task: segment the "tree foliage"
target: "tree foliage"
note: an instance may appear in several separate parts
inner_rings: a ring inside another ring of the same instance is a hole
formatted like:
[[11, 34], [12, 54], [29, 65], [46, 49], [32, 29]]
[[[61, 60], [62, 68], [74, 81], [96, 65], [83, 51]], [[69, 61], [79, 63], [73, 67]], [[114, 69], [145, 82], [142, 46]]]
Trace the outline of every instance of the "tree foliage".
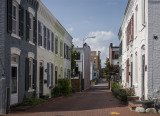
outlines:
[[115, 75], [115, 74], [119, 73], [119, 66], [117, 65], [113, 65], [109, 63], [109, 58], [107, 58], [105, 63], [106, 67], [105, 65], [105, 70], [106, 76], [107, 74], [110, 78], [111, 75]]
[[74, 70], [76, 67], [76, 61], [75, 61], [77, 57], [77, 51], [75, 51], [73, 50], [74, 46], [72, 43], [71, 52], [71, 58], [72, 56], [71, 61], [71, 76], [73, 76]]

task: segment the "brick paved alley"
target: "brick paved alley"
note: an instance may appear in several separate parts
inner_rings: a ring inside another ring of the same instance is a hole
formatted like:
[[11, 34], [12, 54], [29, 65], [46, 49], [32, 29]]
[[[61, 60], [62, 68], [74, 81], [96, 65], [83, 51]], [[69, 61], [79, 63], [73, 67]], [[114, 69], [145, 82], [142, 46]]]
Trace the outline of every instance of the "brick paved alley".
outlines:
[[[55, 100], [53, 99], [47, 102], [30, 109], [24, 112], [13, 112], [10, 114], [7, 115], [9, 116], [110, 116], [114, 115], [125, 116], [155, 116], [157, 115], [152, 115], [140, 114], [133, 111], [130, 111], [128, 107], [124, 105], [121, 104], [112, 94], [107, 88], [106, 85], [108, 84], [105, 82], [101, 82], [97, 85], [92, 87], [88, 90], [84, 92], [80, 93], [76, 93], [71, 95], [67, 97], [62, 97]], [[113, 112], [118, 112], [114, 114], [112, 114], [110, 113]]]

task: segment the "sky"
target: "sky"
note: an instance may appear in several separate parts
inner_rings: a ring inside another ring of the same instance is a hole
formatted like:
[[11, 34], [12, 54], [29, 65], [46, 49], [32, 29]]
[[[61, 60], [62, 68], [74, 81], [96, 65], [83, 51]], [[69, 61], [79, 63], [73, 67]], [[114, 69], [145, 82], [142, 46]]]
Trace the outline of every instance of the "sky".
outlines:
[[87, 38], [86, 37], [90, 37], [95, 36], [95, 38], [88, 38], [85, 42], [91, 47], [91, 51], [101, 51], [101, 60], [102, 68], [105, 67], [105, 61], [107, 56], [108, 58], [109, 51], [109, 47], [110, 43], [113, 43], [113, 45], [119, 45], [118, 32], [122, 22], [124, 15], [125, 9], [127, 5], [128, 0], [41, 0], [43, 3], [57, 19], [70, 34], [73, 38], [73, 43], [75, 47], [82, 47], [83, 43], [83, 39]]

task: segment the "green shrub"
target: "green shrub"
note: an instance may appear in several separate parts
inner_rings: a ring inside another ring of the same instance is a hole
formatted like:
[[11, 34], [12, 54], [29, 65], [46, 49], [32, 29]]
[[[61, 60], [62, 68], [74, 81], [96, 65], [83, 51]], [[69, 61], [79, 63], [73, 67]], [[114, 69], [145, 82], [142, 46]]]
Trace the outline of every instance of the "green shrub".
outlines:
[[58, 83], [54, 88], [52, 91], [52, 97], [57, 97], [62, 95], [66, 96], [70, 94], [71, 90], [70, 83], [70, 79], [58, 79]]
[[23, 101], [21, 104], [23, 106], [27, 106], [40, 104], [46, 101], [47, 100], [45, 100], [41, 98], [37, 98], [33, 96], [29, 98], [28, 99], [25, 95]]
[[72, 87], [71, 90], [72, 93], [75, 93], [76, 92], [76, 88]]

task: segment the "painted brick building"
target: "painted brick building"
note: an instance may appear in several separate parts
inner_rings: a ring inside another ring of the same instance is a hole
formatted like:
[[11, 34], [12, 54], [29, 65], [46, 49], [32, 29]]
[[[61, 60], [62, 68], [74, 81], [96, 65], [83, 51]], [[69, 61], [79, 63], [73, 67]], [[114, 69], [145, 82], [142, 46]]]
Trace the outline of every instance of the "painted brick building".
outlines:
[[109, 63], [113, 65], [118, 65], [119, 63], [119, 46], [113, 46], [112, 42], [109, 47]]
[[57, 82], [59, 78], [63, 78], [65, 77], [70, 78], [71, 62], [71, 49], [72, 37], [59, 22], [50, 12], [43, 4], [40, 0], [1, 0], [0, 5], [0, 54], [1, 52], [0, 59], [0, 114], [6, 112], [7, 107], [9, 110], [10, 105], [18, 104], [22, 102], [24, 96], [29, 97], [33, 95], [40, 97], [49, 94], [51, 97], [51, 91]]
[[159, 55], [160, 45], [159, 47], [160, 41], [160, 34], [159, 30], [160, 30], [159, 26], [160, 18], [160, 1], [158, 0], [128, 0], [128, 5], [127, 5], [122, 24], [119, 31], [120, 47], [120, 62], [122, 81], [121, 79], [122, 84], [126, 87], [133, 87], [135, 90], [136, 95], [140, 97], [142, 99], [148, 99], [160, 96], [160, 85], [159, 87], [160, 79], [160, 74], [159, 70], [160, 70], [159, 64], [160, 62]]

